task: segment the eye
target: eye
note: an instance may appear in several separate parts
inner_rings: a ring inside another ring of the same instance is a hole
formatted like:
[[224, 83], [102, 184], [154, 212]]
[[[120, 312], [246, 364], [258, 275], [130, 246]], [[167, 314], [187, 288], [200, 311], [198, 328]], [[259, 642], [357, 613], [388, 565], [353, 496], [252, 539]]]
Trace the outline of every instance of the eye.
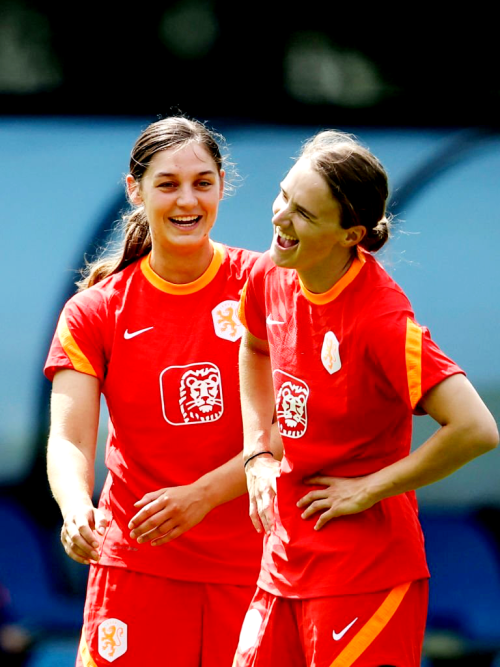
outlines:
[[210, 181], [206, 180], [202, 180], [198, 182], [198, 186], [203, 188], [207, 188], [213, 185], [214, 184]]
[[160, 188], [167, 189], [171, 189], [175, 188], [177, 184], [175, 182], [171, 181], [165, 181], [158, 184], [159, 189]]

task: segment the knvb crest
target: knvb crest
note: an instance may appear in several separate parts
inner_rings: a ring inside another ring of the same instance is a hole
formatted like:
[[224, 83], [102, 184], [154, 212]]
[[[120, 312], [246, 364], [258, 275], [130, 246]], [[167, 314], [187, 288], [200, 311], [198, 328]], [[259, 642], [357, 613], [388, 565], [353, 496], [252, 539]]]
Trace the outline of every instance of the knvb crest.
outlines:
[[98, 630], [98, 649], [100, 656], [109, 662], [112, 662], [124, 654], [127, 650], [127, 625], [123, 622], [114, 618], [106, 620], [99, 625]]
[[231, 300], [227, 300], [218, 304], [212, 311], [212, 316], [214, 325], [214, 329], [217, 336], [223, 339], [234, 342], [240, 339], [243, 333], [244, 328], [238, 317], [238, 301]]
[[221, 376], [219, 368], [211, 362], [202, 362], [183, 366], [175, 366], [165, 369], [160, 376], [160, 386], [163, 414], [166, 421], [174, 425], [183, 425], [207, 423], [220, 419], [223, 413], [223, 402]]
[[322, 362], [328, 373], [332, 374], [341, 369], [341, 363], [339, 351], [339, 342], [332, 331], [328, 331], [325, 335], [323, 342], [321, 353]]
[[276, 399], [276, 406], [279, 430], [282, 435], [296, 439], [302, 437], [306, 431], [307, 427], [307, 402], [309, 395], [309, 389], [305, 382], [283, 371], [275, 370], [273, 374], [277, 392]]

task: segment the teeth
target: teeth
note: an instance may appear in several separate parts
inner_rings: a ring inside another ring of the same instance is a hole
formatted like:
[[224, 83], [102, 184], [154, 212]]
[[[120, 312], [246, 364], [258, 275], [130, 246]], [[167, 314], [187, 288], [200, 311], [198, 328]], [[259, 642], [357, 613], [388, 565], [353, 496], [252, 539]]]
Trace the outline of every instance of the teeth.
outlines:
[[195, 221], [200, 217], [196, 215], [197, 216], [180, 216], [172, 217], [171, 219], [175, 221], [182, 222], [190, 222]]
[[282, 230], [278, 228], [277, 230], [277, 234], [282, 238], [287, 240], [296, 241], [297, 241], [297, 238], [291, 236], [286, 234]]

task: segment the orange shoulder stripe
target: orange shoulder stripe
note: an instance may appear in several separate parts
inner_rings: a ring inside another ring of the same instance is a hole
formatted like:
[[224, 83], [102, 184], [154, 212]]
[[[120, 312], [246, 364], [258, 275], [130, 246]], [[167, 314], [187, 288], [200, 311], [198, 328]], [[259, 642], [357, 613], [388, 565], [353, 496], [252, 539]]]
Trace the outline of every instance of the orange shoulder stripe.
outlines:
[[373, 615], [335, 659], [332, 663], [330, 667], [350, 667], [377, 637], [394, 615], [411, 585], [411, 582], [400, 585], [392, 589], [380, 606]]
[[407, 377], [411, 407], [414, 408], [422, 397], [422, 388], [421, 384], [422, 372], [422, 329], [408, 317], [407, 322], [406, 340], [405, 347]]
[[61, 344], [76, 370], [92, 376], [97, 377], [97, 374], [91, 364], [78, 345], [72, 335], [67, 324], [64, 312], [62, 312], [57, 327], [57, 334]]
[[246, 295], [248, 284], [248, 279], [244, 285], [241, 294], [238, 309], [238, 317], [242, 325], [248, 330], [248, 325], [246, 320], [245, 309], [245, 303]]
[[97, 667], [97, 666], [91, 655], [87, 645], [83, 630], [81, 635], [81, 639], [79, 649], [80, 656], [84, 667]]

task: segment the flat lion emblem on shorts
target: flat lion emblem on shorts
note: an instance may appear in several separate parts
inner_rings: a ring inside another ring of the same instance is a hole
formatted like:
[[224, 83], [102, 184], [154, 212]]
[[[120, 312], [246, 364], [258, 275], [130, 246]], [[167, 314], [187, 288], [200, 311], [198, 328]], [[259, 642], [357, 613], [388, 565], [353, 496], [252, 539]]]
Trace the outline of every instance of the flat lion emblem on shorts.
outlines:
[[328, 372], [328, 373], [332, 374], [341, 369], [341, 363], [339, 351], [339, 342], [335, 335], [332, 331], [328, 331], [325, 335], [321, 352], [321, 358], [323, 365]]
[[123, 622], [114, 618], [103, 621], [98, 627], [98, 649], [100, 656], [109, 662], [112, 662], [124, 654], [127, 650], [127, 625]]
[[[164, 419], [169, 423], [175, 425], [185, 425], [212, 422], [220, 419], [223, 413], [223, 402], [221, 376], [219, 368], [211, 362], [202, 362], [183, 366], [175, 366], [165, 369], [160, 376], [160, 386]], [[176, 394], [178, 400], [172, 400]]]
[[214, 325], [214, 329], [217, 336], [223, 339], [234, 342], [240, 339], [244, 329], [238, 317], [238, 301], [232, 300], [227, 300], [218, 304], [212, 311], [212, 316]]
[[277, 393], [276, 402], [276, 406], [279, 430], [282, 435], [295, 439], [303, 436], [307, 428], [307, 402], [309, 394], [309, 389], [305, 382], [280, 370], [275, 370], [273, 374]]

